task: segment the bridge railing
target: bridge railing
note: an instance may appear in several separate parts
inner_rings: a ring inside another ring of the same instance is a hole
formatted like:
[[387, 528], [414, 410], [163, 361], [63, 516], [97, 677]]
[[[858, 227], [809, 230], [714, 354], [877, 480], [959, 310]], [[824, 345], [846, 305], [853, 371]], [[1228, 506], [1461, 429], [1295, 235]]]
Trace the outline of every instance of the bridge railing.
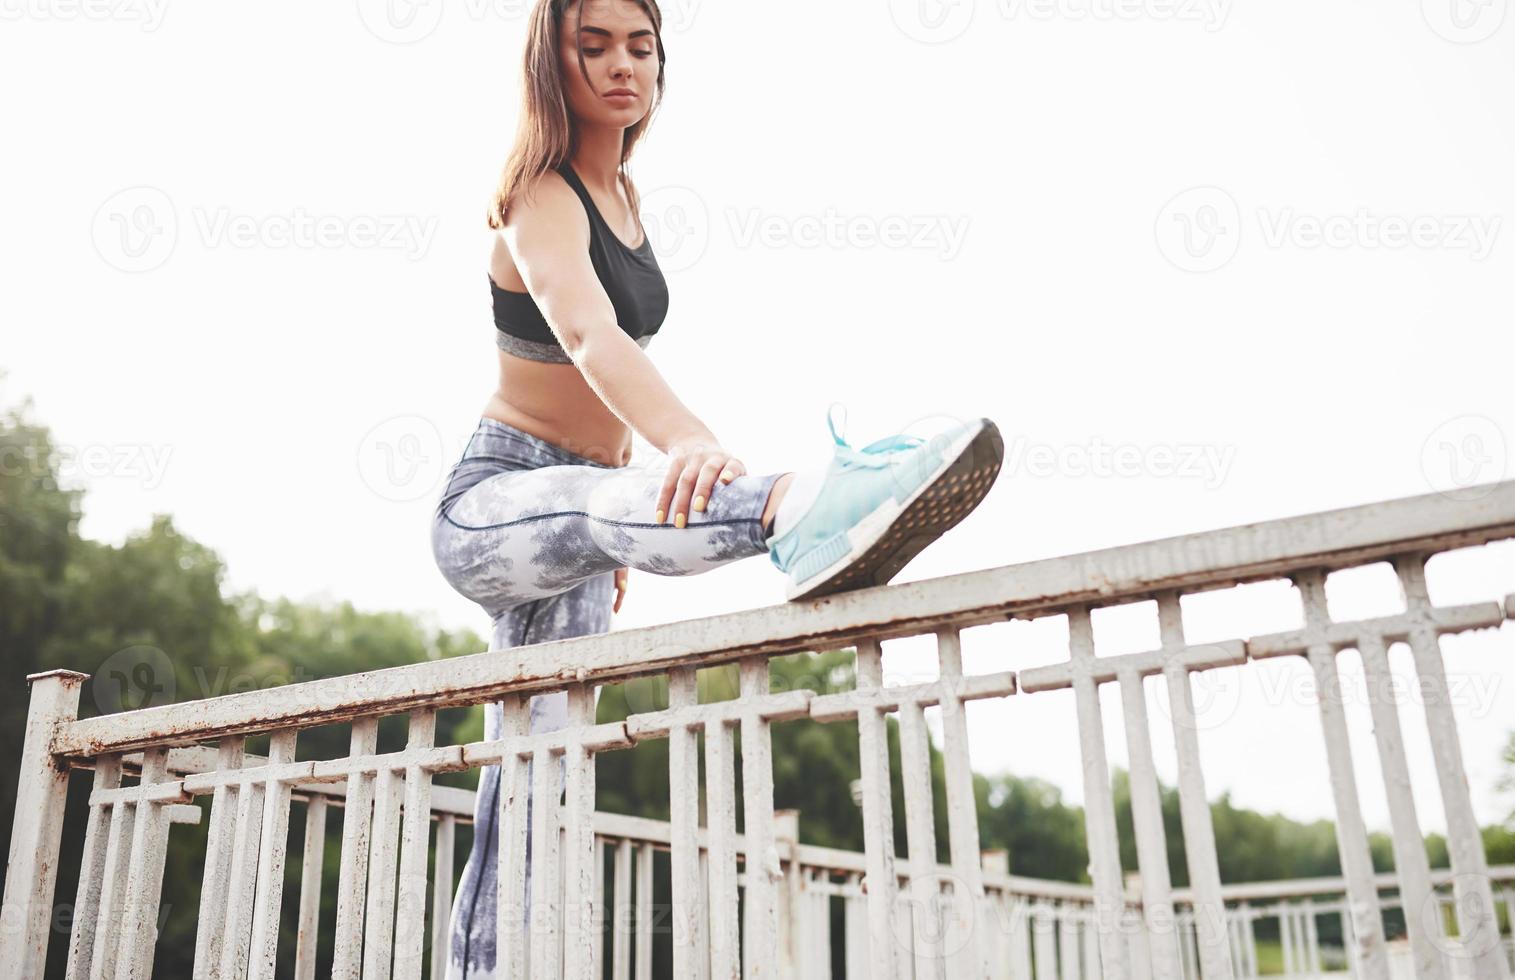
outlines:
[[[153, 962], [162, 875], [172, 824], [206, 817], [208, 829], [195, 955], [197, 977], [273, 976], [293, 800], [320, 786], [342, 786], [341, 863], [338, 878], [334, 976], [420, 978], [439, 948], [419, 925], [447, 890], [429, 889], [435, 774], [501, 765], [498, 919], [502, 976], [597, 978], [603, 961], [598, 816], [593, 810], [595, 757], [655, 738], [669, 741], [668, 909], [676, 977], [794, 975], [781, 909], [813, 874], [817, 891], [856, 889], [861, 975], [880, 977], [1006, 976], [1027, 967], [996, 901], [1037, 909], [1037, 899], [1014, 897], [984, 867], [968, 753], [966, 702], [1072, 689], [1078, 730], [1092, 889], [1041, 899], [1041, 914], [1088, 926], [1027, 935], [1036, 977], [1055, 959], [1061, 976], [1230, 978], [1244, 972], [1215, 852], [1191, 685], [1195, 675], [1280, 656], [1304, 657], [1314, 678], [1341, 864], [1352, 971], [1387, 980], [1392, 963], [1358, 795], [1337, 656], [1355, 649], [1369, 681], [1373, 732], [1391, 815], [1397, 899], [1408, 911], [1438, 902], [1410, 787], [1398, 708], [1388, 683], [1387, 647], [1403, 642], [1413, 655], [1446, 822], [1456, 924], [1444, 934], [1406, 913], [1414, 976], [1508, 979], [1490, 875], [1474, 816], [1439, 637], [1499, 625], [1515, 613], [1515, 597], [1436, 607], [1426, 591], [1426, 561], [1439, 552], [1515, 537], [1515, 481], [1231, 528], [731, 614], [82, 719], [76, 717], [83, 674], [63, 670], [34, 675], [0, 934], [0, 961], [33, 978], [46, 958], [69, 768], [93, 769], [88, 819], [68, 950], [69, 976], [148, 977]], [[783, 825], [774, 812], [770, 726], [796, 718], [856, 724], [865, 850], [846, 872], [785, 874]], [[1302, 626], [1285, 632], [1198, 644], [1187, 641], [1180, 599], [1189, 594], [1276, 578], [1294, 583]], [[970, 627], [1057, 615], [1068, 623], [1066, 659], [1023, 671], [964, 672], [960, 633]], [[1181, 828], [1191, 887], [1182, 902], [1171, 885], [1147, 702], [1146, 679], [1165, 687], [1178, 770]], [[1138, 858], [1136, 895], [1127, 895], [1116, 840], [1116, 822], [1099, 686], [1119, 688]], [[1404, 608], [1390, 615], [1338, 623], [1328, 613], [1324, 584], [1330, 572], [1383, 561], [1394, 568]], [[856, 689], [838, 693], [771, 689], [770, 657], [838, 647], [856, 651]], [[1147, 653], [1097, 651], [1091, 611], [1144, 600], [1154, 603], [1161, 642]], [[596, 689], [646, 675], [668, 678], [669, 706], [596, 725]], [[500, 738], [436, 745], [436, 711], [494, 700], [505, 705]], [[934, 638], [937, 674], [924, 683], [890, 683], [883, 672], [883, 642], [919, 635]], [[938, 713], [945, 767], [948, 860], [939, 866], [926, 709]], [[350, 726], [346, 756], [296, 761], [300, 732], [332, 723]], [[566, 691], [570, 723], [556, 732], [528, 733], [529, 696]], [[741, 693], [730, 701], [699, 702], [697, 670], [736, 663]], [[403, 713], [409, 724], [404, 748], [378, 751], [378, 718]], [[527, 779], [531, 780], [530, 922], [524, 888]], [[895, 853], [895, 818], [903, 819], [906, 856], [931, 856], [929, 874]], [[891, 767], [885, 718], [898, 717], [901, 765]], [[245, 741], [268, 735], [267, 758], [248, 757]], [[320, 876], [308, 844], [301, 880]], [[182, 751], [198, 752], [193, 773], [175, 764]], [[736, 732], [740, 730], [741, 798], [736, 795]], [[904, 794], [902, 815], [890, 803], [896, 779]], [[701, 822], [699, 751], [703, 748], [705, 807]], [[1175, 923], [1187, 912], [1193, 940]]]

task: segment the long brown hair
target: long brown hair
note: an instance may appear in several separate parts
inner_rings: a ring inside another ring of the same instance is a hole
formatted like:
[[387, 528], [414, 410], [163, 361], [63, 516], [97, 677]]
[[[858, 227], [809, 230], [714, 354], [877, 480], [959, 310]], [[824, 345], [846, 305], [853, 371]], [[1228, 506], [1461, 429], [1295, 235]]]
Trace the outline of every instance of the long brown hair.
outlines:
[[[489, 228], [504, 228], [506, 212], [514, 194], [547, 171], [571, 159], [577, 147], [577, 134], [572, 124], [558, 52], [561, 26], [568, 5], [577, 4], [573, 34], [580, 70], [587, 76], [580, 32], [584, 4], [594, 0], [538, 0], [531, 13], [522, 67], [522, 100], [514, 145], [507, 159], [486, 216]], [[647, 115], [625, 131], [618, 174], [640, 229], [639, 197], [625, 165], [661, 103], [665, 82], [664, 69], [666, 58], [661, 38], [661, 13], [656, 0], [628, 0], [637, 4], [651, 19], [659, 62], [655, 99]]]

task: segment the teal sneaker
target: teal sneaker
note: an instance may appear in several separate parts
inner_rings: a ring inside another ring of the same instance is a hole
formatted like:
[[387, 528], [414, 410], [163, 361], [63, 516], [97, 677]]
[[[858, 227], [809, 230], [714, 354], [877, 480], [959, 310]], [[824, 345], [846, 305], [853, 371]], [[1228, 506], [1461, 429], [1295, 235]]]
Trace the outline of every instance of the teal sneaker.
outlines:
[[832, 419], [835, 402], [828, 411], [828, 425], [837, 448], [816, 498], [792, 528], [768, 541], [770, 561], [787, 576], [786, 601], [807, 599], [856, 588], [885, 584], [917, 554], [961, 520], [985, 497], [1003, 465], [1003, 442], [996, 425], [986, 417], [959, 423], [928, 439], [902, 434], [886, 437], [857, 450], [844, 441]]

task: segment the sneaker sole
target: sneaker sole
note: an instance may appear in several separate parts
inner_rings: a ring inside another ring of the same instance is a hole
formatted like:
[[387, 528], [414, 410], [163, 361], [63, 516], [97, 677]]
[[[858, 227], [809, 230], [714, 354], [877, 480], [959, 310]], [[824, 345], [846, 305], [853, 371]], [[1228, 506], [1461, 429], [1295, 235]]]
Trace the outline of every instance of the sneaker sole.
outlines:
[[847, 550], [835, 562], [804, 580], [786, 586], [786, 601], [799, 601], [850, 590], [886, 584], [920, 552], [970, 513], [989, 492], [1003, 464], [1003, 439], [993, 421], [983, 418], [942, 453], [942, 462], [903, 503], [890, 498], [846, 532]]

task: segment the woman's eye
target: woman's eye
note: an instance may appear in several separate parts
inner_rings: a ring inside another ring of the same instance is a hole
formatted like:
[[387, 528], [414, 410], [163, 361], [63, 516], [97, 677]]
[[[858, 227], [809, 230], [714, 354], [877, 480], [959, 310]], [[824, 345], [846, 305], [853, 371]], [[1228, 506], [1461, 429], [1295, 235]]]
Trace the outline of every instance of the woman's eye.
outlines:
[[586, 55], [596, 55], [603, 52], [603, 48], [584, 48], [583, 51]]
[[653, 52], [649, 50], [639, 51], [633, 52], [640, 57], [648, 57], [652, 56]]

